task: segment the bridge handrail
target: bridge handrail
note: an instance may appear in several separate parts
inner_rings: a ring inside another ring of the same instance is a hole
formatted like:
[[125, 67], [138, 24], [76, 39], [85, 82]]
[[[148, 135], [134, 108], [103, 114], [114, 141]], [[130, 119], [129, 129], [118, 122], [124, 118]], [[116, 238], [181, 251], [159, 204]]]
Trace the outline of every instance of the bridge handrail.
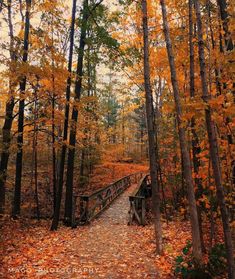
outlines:
[[[124, 177], [114, 182], [99, 190], [94, 192], [89, 195], [74, 195], [73, 205], [72, 224], [73, 227], [76, 227], [77, 224], [87, 224], [99, 215], [105, 208], [111, 204], [113, 200], [121, 194], [124, 190], [130, 186], [133, 181], [137, 183], [141, 179], [144, 174], [141, 172], [137, 172]], [[78, 197], [80, 200], [80, 217], [76, 223], [76, 206]]]
[[134, 197], [135, 196], [142, 196], [140, 193], [141, 191], [145, 180], [149, 178], [149, 174], [145, 174], [138, 183], [138, 185], [136, 189], [134, 191], [130, 196]]

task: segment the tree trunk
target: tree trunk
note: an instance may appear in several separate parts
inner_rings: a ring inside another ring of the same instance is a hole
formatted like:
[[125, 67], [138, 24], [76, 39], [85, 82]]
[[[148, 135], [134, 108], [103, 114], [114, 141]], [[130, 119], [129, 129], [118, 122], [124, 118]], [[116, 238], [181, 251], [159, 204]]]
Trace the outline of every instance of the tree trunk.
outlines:
[[67, 80], [66, 94], [66, 98], [64, 122], [63, 137], [62, 149], [61, 152], [59, 170], [58, 179], [57, 184], [58, 182], [56, 197], [56, 202], [54, 206], [54, 213], [53, 220], [51, 228], [51, 230], [56, 230], [58, 226], [60, 210], [61, 201], [63, 189], [64, 175], [65, 159], [67, 148], [68, 131], [69, 115], [69, 104], [70, 100], [71, 90], [72, 76], [71, 78], [72, 68], [73, 57], [74, 41], [75, 21], [76, 17], [76, 8], [77, 0], [73, 0], [72, 17], [71, 25], [70, 30], [70, 44], [69, 55], [68, 68], [69, 76]]
[[[200, 161], [198, 157], [199, 154], [201, 150], [200, 149], [199, 139], [197, 134], [196, 131], [195, 125], [196, 125], [195, 117], [193, 116], [191, 120], [192, 138], [192, 144], [193, 162], [194, 172], [196, 176], [195, 177], [195, 184], [197, 187], [197, 198], [200, 198], [202, 195], [202, 183], [201, 179], [197, 177], [198, 173], [199, 173]], [[189, 39], [190, 61], [190, 97], [193, 98], [195, 97], [195, 74], [194, 51], [193, 36], [194, 38], [193, 29], [193, 0], [189, 0]], [[198, 216], [198, 220], [199, 226], [202, 251], [205, 252], [205, 248], [203, 236], [202, 225], [202, 213], [200, 205], [198, 207], [197, 205]]]
[[52, 172], [53, 184], [53, 201], [54, 211], [55, 213], [56, 205], [56, 195], [57, 191], [56, 187], [57, 183], [56, 166], [56, 157], [55, 140], [55, 87], [54, 83], [55, 83], [54, 79], [54, 75], [53, 73], [52, 80], [53, 85], [52, 100], [52, 115], [51, 113], [52, 121]]
[[144, 54], [144, 80], [145, 88], [146, 108], [147, 122], [148, 130], [149, 148], [150, 166], [150, 170], [152, 190], [152, 206], [154, 217], [154, 223], [156, 239], [156, 249], [158, 254], [161, 254], [163, 252], [162, 241], [161, 214], [160, 216], [160, 191], [158, 183], [158, 174], [157, 172], [158, 168], [157, 164], [156, 143], [154, 121], [154, 117], [153, 100], [151, 84], [150, 77], [149, 52], [149, 46], [148, 25], [147, 4], [146, 0], [142, 0], [143, 27]]
[[[9, 85], [9, 99], [6, 104], [6, 108], [5, 119], [2, 131], [2, 147], [0, 167], [0, 214], [3, 214], [5, 211], [5, 186], [7, 175], [7, 171], [9, 156], [9, 151], [11, 139], [11, 131], [13, 119], [13, 111], [15, 103], [14, 102], [13, 92], [14, 88], [14, 83], [10, 78]], [[9, 25], [10, 47], [10, 73], [13, 73], [14, 69], [14, 63], [16, 62], [17, 58], [14, 48], [14, 39], [12, 19], [12, 13], [11, 9], [12, 5], [12, 1], [8, 0], [7, 4], [8, 16]]]
[[[80, 172], [80, 179], [84, 179], [83, 178], [83, 177], [85, 174], [85, 149], [83, 146], [81, 153], [81, 157]], [[79, 180], [81, 181], [83, 180]]]
[[162, 197], [162, 202], [166, 219], [168, 224], [169, 217], [168, 219], [167, 209], [167, 205], [165, 195], [164, 185], [162, 175], [162, 171], [160, 163], [159, 143], [158, 137], [159, 131], [159, 126], [161, 115], [161, 111], [160, 113], [161, 104], [157, 101], [161, 100], [162, 92], [162, 85], [161, 78], [159, 78], [159, 83], [158, 90], [156, 90], [156, 95], [155, 93], [156, 99], [156, 105], [154, 113], [155, 117], [154, 130], [155, 128], [156, 138], [156, 156], [158, 171], [158, 179], [159, 189], [161, 189]]
[[[33, 149], [32, 168], [32, 182], [34, 177], [35, 193], [35, 200], [36, 210], [36, 214], [38, 221], [40, 218], [39, 198], [38, 191], [38, 127], [37, 123], [38, 119], [38, 106], [37, 102], [38, 98], [37, 93], [37, 88], [35, 91], [34, 114], [34, 123], [33, 142]], [[32, 185], [34, 183], [30, 184]]]
[[38, 144], [38, 132], [36, 132], [35, 139], [35, 147], [34, 164], [34, 174], [35, 190], [35, 196], [36, 212], [37, 218], [39, 221], [40, 217], [40, 210], [39, 203], [38, 186], [38, 146], [37, 148]]
[[221, 18], [223, 27], [224, 35], [225, 47], [227, 51], [229, 51], [233, 50], [234, 46], [233, 47], [233, 42], [230, 31], [229, 32], [228, 19], [227, 5], [226, 0], [217, 0], [217, 3], [219, 7], [220, 13]]
[[233, 246], [231, 232], [229, 224], [229, 219], [228, 212], [226, 207], [223, 187], [222, 182], [222, 177], [219, 158], [216, 132], [215, 128], [215, 124], [212, 119], [211, 115], [211, 111], [208, 102], [210, 98], [207, 81], [206, 66], [203, 37], [202, 23], [200, 9], [200, 5], [198, 0], [195, 0], [195, 7], [197, 20], [198, 32], [198, 45], [199, 55], [200, 69], [202, 89], [202, 96], [207, 105], [207, 109], [205, 110], [205, 114], [207, 130], [209, 142], [211, 162], [212, 162], [212, 166], [215, 182], [217, 193], [217, 197], [222, 217], [223, 226], [225, 242], [228, 264], [228, 274], [230, 279], [234, 279], [235, 277], [234, 263], [233, 252]]
[[84, 0], [83, 5], [83, 13], [81, 30], [79, 47], [78, 54], [77, 68], [75, 86], [75, 105], [73, 106], [72, 117], [72, 126], [70, 132], [70, 137], [69, 142], [70, 148], [68, 151], [68, 162], [67, 169], [66, 188], [65, 211], [65, 222], [67, 225], [71, 225], [73, 194], [73, 187], [74, 165], [75, 152], [76, 138], [77, 125], [78, 117], [78, 110], [76, 106], [80, 99], [81, 95], [82, 84], [83, 74], [83, 64], [84, 52], [86, 41], [85, 43], [87, 28], [87, 22], [89, 13], [88, 12], [88, 0]]
[[180, 99], [180, 94], [178, 84], [174, 57], [167, 18], [166, 6], [164, 0], [160, 0], [161, 5], [162, 9], [163, 23], [163, 29], [165, 37], [168, 56], [170, 66], [171, 74], [171, 78], [176, 108], [178, 127], [180, 143], [183, 158], [184, 170], [184, 175], [187, 186], [188, 197], [190, 216], [191, 225], [192, 231], [192, 235], [193, 255], [197, 261], [201, 261], [202, 254], [201, 249], [200, 233], [199, 228], [197, 211], [192, 174], [191, 164], [190, 160], [190, 156], [186, 140], [185, 130], [182, 126], [182, 120], [181, 122], [182, 114], [182, 109]]
[[[27, 78], [25, 73], [21, 78], [20, 83], [20, 97], [19, 106], [18, 127], [17, 146], [18, 148], [16, 160], [15, 186], [14, 199], [12, 215], [15, 217], [20, 214], [21, 196], [21, 184], [22, 176], [23, 146], [24, 140], [23, 142], [24, 122], [24, 115], [25, 101], [24, 97], [26, 86]], [[30, 22], [30, 16], [31, 0], [26, 0], [26, 9], [25, 20], [24, 41], [23, 64], [27, 63], [28, 57], [29, 42]]]

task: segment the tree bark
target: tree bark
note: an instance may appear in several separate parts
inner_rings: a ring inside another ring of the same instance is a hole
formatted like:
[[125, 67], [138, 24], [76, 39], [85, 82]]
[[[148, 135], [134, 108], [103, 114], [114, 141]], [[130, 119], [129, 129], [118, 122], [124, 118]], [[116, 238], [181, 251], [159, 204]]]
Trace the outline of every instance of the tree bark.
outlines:
[[200, 235], [197, 210], [192, 175], [190, 156], [186, 140], [185, 130], [182, 126], [182, 110], [180, 98], [180, 93], [178, 85], [174, 54], [173, 55], [172, 41], [171, 43], [169, 28], [167, 18], [166, 6], [164, 0], [160, 0], [162, 10], [163, 22], [163, 29], [165, 37], [168, 56], [170, 66], [171, 74], [171, 78], [176, 108], [176, 113], [178, 125], [178, 129], [181, 149], [183, 159], [184, 169], [184, 175], [187, 186], [188, 197], [190, 216], [191, 225], [192, 233], [192, 237], [193, 255], [197, 261], [201, 261], [202, 254], [201, 247]]
[[226, 206], [223, 187], [222, 182], [222, 177], [220, 165], [220, 161], [218, 151], [218, 146], [215, 125], [211, 115], [211, 110], [208, 103], [210, 96], [208, 90], [205, 55], [204, 50], [203, 33], [201, 16], [199, 0], [195, 0], [195, 7], [197, 20], [198, 34], [198, 46], [199, 56], [200, 70], [202, 89], [202, 95], [203, 99], [207, 105], [207, 109], [205, 111], [206, 124], [209, 142], [210, 153], [213, 171], [217, 193], [217, 197], [222, 217], [224, 236], [227, 255], [228, 265], [228, 273], [229, 279], [234, 279], [235, 277], [234, 263], [233, 252], [233, 246], [228, 213]]
[[[20, 94], [19, 109], [18, 124], [18, 128], [17, 145], [18, 149], [16, 159], [16, 164], [15, 185], [14, 200], [12, 214], [15, 217], [20, 214], [21, 196], [21, 184], [22, 176], [23, 146], [24, 140], [23, 136], [24, 128], [24, 115], [25, 101], [24, 97], [26, 86], [27, 78], [25, 73], [21, 78], [20, 83]], [[26, 4], [25, 25], [24, 35], [23, 62], [24, 65], [27, 62], [28, 58], [29, 43], [30, 21], [30, 16], [31, 0], [26, 0]]]
[[147, 2], [146, 0], [142, 0], [143, 29], [144, 53], [144, 83], [145, 87], [146, 109], [147, 121], [148, 131], [149, 149], [150, 167], [150, 171], [152, 191], [152, 206], [154, 217], [154, 222], [156, 241], [156, 250], [158, 254], [162, 254], [163, 250], [162, 241], [161, 214], [160, 213], [160, 191], [158, 183], [158, 172], [156, 148], [155, 127], [153, 101], [152, 91], [150, 77], [149, 51], [149, 44], [148, 25]]

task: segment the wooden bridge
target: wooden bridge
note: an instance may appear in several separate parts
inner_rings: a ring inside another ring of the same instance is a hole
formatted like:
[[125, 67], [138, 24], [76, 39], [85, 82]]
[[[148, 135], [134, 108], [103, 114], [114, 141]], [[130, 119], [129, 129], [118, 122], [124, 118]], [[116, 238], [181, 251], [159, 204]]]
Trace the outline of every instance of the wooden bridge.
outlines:
[[73, 206], [72, 223], [72, 227], [88, 224], [94, 219], [98, 216], [122, 193], [133, 183], [137, 184], [136, 188], [129, 198], [130, 202], [129, 219], [128, 224], [132, 224], [135, 219], [139, 224], [144, 225], [145, 223], [145, 218], [146, 206], [145, 199], [151, 195], [151, 187], [149, 175], [139, 172], [124, 177], [116, 181], [102, 189], [95, 192], [89, 195], [78, 195], [74, 196]]

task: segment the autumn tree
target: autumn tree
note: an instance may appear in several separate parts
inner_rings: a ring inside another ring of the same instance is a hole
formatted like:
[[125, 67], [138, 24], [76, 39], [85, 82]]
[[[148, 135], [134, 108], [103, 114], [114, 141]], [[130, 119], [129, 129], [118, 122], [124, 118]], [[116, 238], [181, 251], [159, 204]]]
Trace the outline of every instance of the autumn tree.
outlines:
[[0, 214], [4, 213], [5, 201], [5, 185], [7, 177], [7, 173], [9, 158], [9, 154], [10, 156], [9, 150], [11, 142], [11, 132], [13, 120], [13, 112], [15, 104], [15, 96], [14, 92], [16, 88], [17, 84], [16, 77], [16, 71], [15, 69], [18, 58], [17, 52], [20, 47], [19, 43], [15, 38], [14, 30], [13, 26], [12, 5], [12, 1], [8, 1], [6, 7], [2, 1], [2, 7], [7, 10], [7, 17], [6, 21], [8, 22], [10, 43], [9, 44], [10, 61], [9, 64], [10, 65], [9, 70], [9, 97], [6, 103], [5, 113], [6, 111], [5, 119], [2, 131], [2, 149], [1, 153], [0, 174]]
[[[71, 119], [72, 125], [70, 132], [69, 142], [70, 148], [68, 151], [66, 186], [66, 210], [65, 214], [66, 218], [66, 223], [70, 224], [71, 223], [73, 196], [73, 184], [74, 166], [75, 150], [76, 140], [76, 136], [78, 117], [78, 110], [77, 105], [80, 100], [81, 96], [83, 75], [84, 51], [86, 43], [87, 29], [87, 21], [91, 12], [97, 8], [101, 3], [101, 1], [92, 6], [90, 11], [89, 8], [89, 4], [87, 0], [84, 0], [83, 4], [81, 25], [79, 45], [78, 52], [77, 67], [75, 81], [75, 94], [74, 103], [72, 111], [72, 115]], [[57, 229], [59, 220], [62, 191], [63, 186], [58, 189], [57, 198], [56, 208], [51, 228], [51, 230]]]
[[[189, 0], [189, 44], [190, 66], [190, 97], [193, 98], [195, 97], [195, 64], [194, 39], [194, 31], [193, 10], [193, 1]], [[202, 181], [198, 177], [200, 165], [200, 161], [198, 157], [200, 153], [200, 147], [199, 138], [196, 131], [195, 122], [195, 117], [193, 116], [191, 120], [192, 140], [193, 165], [194, 172], [195, 178], [195, 184], [197, 187], [197, 199], [199, 199], [202, 195]], [[202, 248], [203, 251], [205, 251], [204, 240], [203, 242], [202, 220], [202, 214], [200, 206], [197, 207], [198, 211], [198, 220], [200, 232], [200, 236]]]
[[75, 0], [73, 2], [72, 15], [72, 19], [70, 29], [70, 46], [69, 50], [68, 69], [69, 75], [67, 80], [66, 93], [66, 102], [64, 114], [63, 135], [63, 140], [61, 152], [60, 156], [59, 167], [58, 179], [56, 195], [55, 200], [54, 211], [54, 215], [55, 213], [57, 203], [60, 203], [62, 192], [64, 179], [64, 175], [65, 161], [67, 146], [69, 122], [69, 115], [70, 107], [69, 105], [71, 92], [72, 76], [72, 67], [73, 59], [74, 41], [75, 24], [76, 14], [76, 9], [77, 1]]
[[[18, 148], [16, 160], [16, 164], [15, 185], [15, 189], [14, 198], [13, 209], [12, 213], [14, 217], [20, 214], [21, 194], [21, 182], [22, 176], [23, 150], [23, 146], [24, 140], [23, 142], [24, 122], [25, 99], [24, 95], [25, 95], [26, 86], [27, 82], [27, 77], [26, 73], [22, 73], [24, 74], [20, 77], [20, 93], [18, 124], [18, 129], [17, 144]], [[22, 63], [23, 61], [23, 66], [27, 68], [29, 45], [30, 21], [30, 16], [31, 2], [32, 1], [28, 0], [26, 2], [25, 24], [24, 31], [24, 37], [23, 58]]]
[[191, 164], [189, 152], [186, 140], [185, 130], [182, 126], [182, 110], [180, 98], [180, 93], [177, 79], [177, 75], [176, 71], [174, 54], [170, 36], [169, 28], [167, 19], [167, 15], [165, 1], [161, 0], [160, 2], [161, 4], [163, 20], [163, 28], [165, 37], [168, 56], [171, 73], [171, 78], [176, 108], [176, 115], [178, 126], [179, 136], [182, 154], [183, 157], [184, 175], [187, 185], [188, 197], [190, 212], [190, 217], [192, 230], [193, 250], [195, 258], [200, 261], [202, 256], [201, 247], [200, 234], [198, 220], [196, 202], [195, 198], [193, 181], [192, 176]]
[[152, 201], [153, 207], [155, 232], [156, 236], [157, 253], [161, 254], [163, 249], [162, 244], [162, 238], [160, 210], [160, 191], [158, 183], [158, 175], [157, 171], [158, 169], [157, 162], [156, 147], [156, 143], [154, 121], [153, 99], [150, 78], [149, 52], [148, 24], [147, 2], [143, 0], [142, 2], [143, 24], [143, 29], [144, 51], [144, 79], [145, 83], [146, 105], [146, 111], [148, 132], [149, 146], [150, 168], [151, 181], [152, 191]]
[[224, 192], [222, 178], [218, 148], [215, 124], [213, 121], [211, 114], [211, 109], [209, 104], [210, 96], [208, 91], [207, 76], [205, 65], [206, 65], [205, 58], [204, 46], [203, 35], [203, 28], [201, 18], [201, 14], [199, 1], [195, 0], [195, 7], [197, 19], [198, 35], [198, 45], [200, 68], [201, 79], [202, 93], [202, 97], [207, 106], [205, 110], [205, 117], [209, 143], [211, 159], [217, 193], [217, 197], [221, 212], [223, 224], [225, 242], [227, 254], [228, 266], [229, 274], [229, 278], [234, 278], [234, 274], [235, 270], [234, 266], [233, 249], [233, 244], [232, 239], [229, 222], [229, 218], [225, 202]]
[[232, 51], [234, 47], [233, 42], [231, 35], [231, 31], [229, 29], [229, 14], [227, 8], [228, 10], [228, 5], [226, 0], [217, 0], [217, 1], [219, 8], [221, 18], [224, 32], [224, 36], [225, 46], [226, 51]]

